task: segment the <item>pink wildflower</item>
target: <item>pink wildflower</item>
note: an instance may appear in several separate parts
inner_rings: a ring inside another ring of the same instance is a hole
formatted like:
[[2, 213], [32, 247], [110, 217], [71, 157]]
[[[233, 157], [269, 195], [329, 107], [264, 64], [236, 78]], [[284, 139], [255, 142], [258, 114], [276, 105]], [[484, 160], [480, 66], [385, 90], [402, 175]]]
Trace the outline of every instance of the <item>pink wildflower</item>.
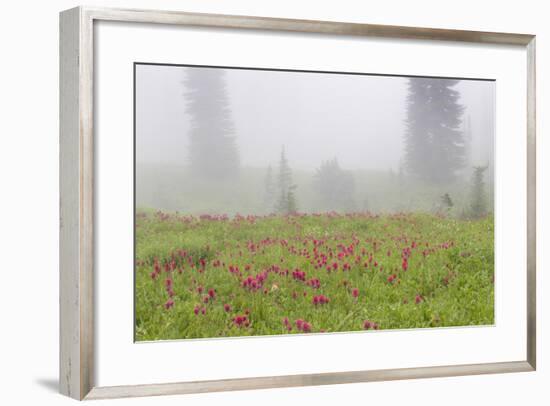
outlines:
[[164, 305], [165, 309], [167, 309], [167, 310], [173, 307], [174, 305], [174, 301], [173, 299], [169, 299]]

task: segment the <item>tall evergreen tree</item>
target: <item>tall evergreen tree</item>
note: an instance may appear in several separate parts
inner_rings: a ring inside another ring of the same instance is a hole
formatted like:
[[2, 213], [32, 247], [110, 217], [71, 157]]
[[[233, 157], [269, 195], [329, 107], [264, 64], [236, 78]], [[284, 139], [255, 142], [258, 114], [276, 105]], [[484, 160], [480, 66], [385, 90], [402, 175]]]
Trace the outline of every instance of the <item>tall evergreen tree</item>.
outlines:
[[239, 169], [239, 156], [234, 135], [234, 127], [226, 87], [224, 71], [220, 69], [206, 68], [187, 68], [184, 82], [185, 88], [186, 110], [191, 118], [191, 125], [189, 155], [188, 160], [192, 174], [206, 180], [224, 180], [237, 177]]
[[452, 88], [458, 84], [460, 80], [448, 79], [418, 78], [410, 78], [408, 82], [407, 110], [405, 142], [405, 164], [408, 172], [422, 179], [437, 183], [442, 183], [454, 180], [456, 171], [464, 166], [465, 151], [463, 135], [460, 125], [464, 107], [459, 102], [460, 93]]
[[276, 208], [279, 213], [288, 214], [297, 212], [297, 204], [295, 194], [296, 185], [293, 184], [292, 171], [288, 163], [284, 147], [282, 147], [279, 165], [279, 172], [277, 182], [279, 196], [277, 200]]

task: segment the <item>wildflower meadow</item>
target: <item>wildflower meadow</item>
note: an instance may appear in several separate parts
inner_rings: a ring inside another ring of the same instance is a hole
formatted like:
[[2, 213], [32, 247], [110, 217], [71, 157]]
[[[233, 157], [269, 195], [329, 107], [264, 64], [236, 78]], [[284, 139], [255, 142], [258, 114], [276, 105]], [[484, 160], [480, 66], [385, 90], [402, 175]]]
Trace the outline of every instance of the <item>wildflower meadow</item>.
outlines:
[[135, 340], [140, 341], [174, 339], [316, 333], [481, 325], [494, 324], [493, 217], [489, 216], [477, 219], [460, 219], [431, 214], [407, 214], [333, 213], [254, 216], [190, 215], [140, 210], [136, 215], [135, 318]]

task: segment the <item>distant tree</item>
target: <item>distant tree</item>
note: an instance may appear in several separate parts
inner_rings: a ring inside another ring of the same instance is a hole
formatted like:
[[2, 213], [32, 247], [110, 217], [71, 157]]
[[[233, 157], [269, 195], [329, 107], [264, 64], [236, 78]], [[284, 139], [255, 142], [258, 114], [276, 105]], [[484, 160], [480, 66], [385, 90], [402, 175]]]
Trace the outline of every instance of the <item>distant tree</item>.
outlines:
[[440, 197], [440, 201], [439, 205], [438, 212], [442, 214], [449, 215], [454, 205], [454, 204], [449, 194], [450, 193], [446, 193], [441, 196]]
[[193, 175], [208, 180], [225, 180], [229, 178], [235, 178], [239, 172], [239, 156], [234, 135], [234, 129], [224, 75], [224, 71], [219, 69], [193, 68], [187, 68], [184, 82], [185, 90], [186, 111], [191, 118], [190, 144], [188, 161]]
[[460, 127], [461, 123], [461, 118], [464, 108], [459, 102], [460, 93], [452, 88], [458, 84], [460, 80], [446, 79], [420, 78], [410, 78], [408, 82], [407, 111], [405, 141], [405, 164], [408, 173], [424, 180], [436, 183], [445, 183], [453, 180], [457, 171], [464, 167], [465, 151], [463, 133]]
[[441, 196], [441, 203], [443, 207], [447, 209], [451, 209], [454, 205], [452, 200], [449, 194], [447, 193], [445, 193], [445, 194]]
[[475, 218], [484, 217], [487, 213], [487, 204], [485, 186], [484, 176], [484, 172], [487, 170], [487, 166], [475, 166], [472, 178], [471, 202], [470, 209], [471, 216]]
[[273, 172], [270, 164], [267, 169], [265, 178], [264, 187], [264, 205], [265, 211], [269, 213], [273, 210], [275, 203], [276, 193], [276, 189], [273, 177]]
[[279, 213], [288, 214], [295, 213], [297, 210], [297, 203], [295, 193], [296, 185], [293, 184], [292, 171], [288, 163], [284, 147], [282, 147], [279, 165], [279, 172], [277, 182], [277, 187], [279, 196], [277, 200], [276, 208]]
[[354, 206], [354, 196], [355, 188], [354, 179], [352, 173], [341, 169], [336, 158], [332, 160], [322, 162], [320, 167], [318, 168], [314, 177], [314, 186], [321, 201], [322, 207], [326, 210], [351, 210]]
[[291, 185], [288, 190], [287, 194], [285, 212], [289, 214], [296, 213], [298, 211], [296, 195], [295, 196], [295, 191], [297, 187], [296, 185]]

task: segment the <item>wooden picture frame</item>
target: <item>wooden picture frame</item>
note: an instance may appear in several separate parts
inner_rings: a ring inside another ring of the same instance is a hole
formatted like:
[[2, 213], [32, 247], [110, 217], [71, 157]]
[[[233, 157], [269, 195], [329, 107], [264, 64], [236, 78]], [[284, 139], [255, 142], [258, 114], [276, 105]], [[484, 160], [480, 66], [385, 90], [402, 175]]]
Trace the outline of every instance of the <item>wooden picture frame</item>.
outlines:
[[[88, 399], [175, 394], [315, 385], [512, 372], [533, 371], [536, 367], [536, 176], [535, 145], [535, 35], [484, 32], [287, 19], [161, 11], [131, 10], [79, 7], [60, 13], [60, 258], [60, 392], [75, 399]], [[527, 49], [527, 211], [527, 260], [525, 276], [527, 280], [527, 352], [523, 359], [495, 363], [344, 372], [157, 384], [133, 386], [97, 387], [94, 382], [94, 257], [94, 139], [93, 116], [94, 94], [94, 24], [98, 21], [111, 21], [285, 31], [406, 39], [453, 41], [474, 43], [519, 45]]]

